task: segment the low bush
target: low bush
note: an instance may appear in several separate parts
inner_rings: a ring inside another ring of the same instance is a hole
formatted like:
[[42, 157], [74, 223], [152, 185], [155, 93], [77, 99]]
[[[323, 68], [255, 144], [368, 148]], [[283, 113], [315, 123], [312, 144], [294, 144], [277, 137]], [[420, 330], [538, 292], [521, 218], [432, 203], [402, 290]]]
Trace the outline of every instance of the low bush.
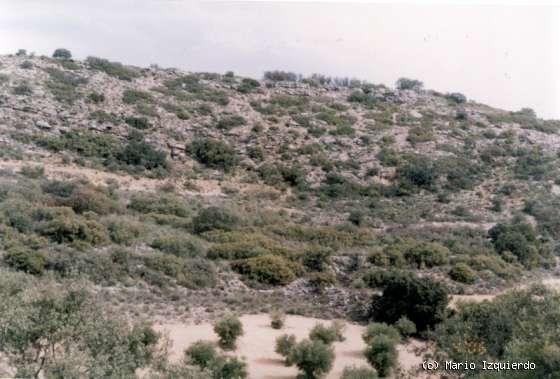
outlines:
[[436, 242], [431, 242], [429, 243], [420, 243], [408, 249], [405, 253], [405, 258], [407, 262], [414, 265], [418, 268], [429, 268], [446, 264], [448, 261], [450, 254], [449, 249], [442, 245]]
[[470, 268], [467, 264], [463, 263], [457, 263], [449, 272], [449, 277], [455, 281], [467, 284], [472, 284], [476, 281], [477, 275], [475, 271]]
[[125, 123], [137, 129], [142, 130], [148, 129], [152, 126], [147, 118], [143, 117], [128, 117], [126, 118], [125, 119]]
[[236, 317], [232, 316], [228, 316], [217, 321], [214, 325], [214, 329], [215, 333], [219, 336], [220, 340], [220, 345], [223, 349], [230, 350], [234, 350], [237, 338], [244, 334], [243, 327], [241, 321]]
[[286, 316], [284, 312], [278, 310], [274, 310], [270, 312], [271, 326], [274, 329], [282, 329], [285, 323]]
[[229, 231], [239, 226], [241, 219], [236, 213], [229, 209], [215, 206], [211, 206], [206, 208], [201, 209], [193, 219], [192, 222], [194, 232], [198, 234], [214, 230], [220, 230]]
[[216, 126], [218, 129], [228, 131], [236, 127], [246, 125], [246, 120], [242, 116], [236, 115], [227, 115], [229, 116], [222, 117], [218, 122]]
[[379, 379], [376, 371], [366, 367], [345, 367], [342, 374], [341, 379]]
[[381, 336], [385, 336], [392, 340], [396, 342], [400, 342], [400, 334], [398, 330], [393, 326], [389, 325], [385, 323], [379, 323], [375, 322], [368, 325], [365, 332], [363, 333], [362, 337], [365, 343], [369, 344]]
[[381, 378], [389, 376], [394, 367], [397, 363], [398, 357], [398, 353], [396, 349], [396, 341], [385, 335], [381, 335], [370, 342], [364, 354], [367, 360], [376, 370]]
[[150, 246], [163, 252], [175, 255], [181, 257], [198, 257], [203, 255], [205, 250], [202, 244], [193, 237], [182, 235], [170, 235], [159, 237], [153, 240]]
[[111, 62], [105, 59], [94, 57], [87, 57], [86, 62], [90, 68], [90, 69], [104, 72], [109, 75], [117, 78], [121, 80], [130, 81], [140, 76], [138, 71], [129, 67], [124, 66], [120, 63], [116, 62]]
[[310, 340], [314, 341], [318, 341], [322, 342], [327, 345], [331, 345], [333, 343], [337, 340], [336, 330], [334, 328], [328, 327], [324, 325], [319, 323], [314, 326], [311, 330], [309, 336]]
[[396, 85], [397, 89], [402, 90], [419, 90], [423, 88], [423, 84], [421, 81], [413, 79], [405, 78], [401, 78], [397, 80]]
[[410, 320], [405, 316], [403, 316], [395, 323], [395, 327], [400, 333], [402, 337], [407, 338], [411, 336], [412, 335], [416, 334], [417, 331], [415, 323]]
[[221, 355], [212, 361], [210, 366], [210, 370], [212, 373], [212, 377], [216, 379], [243, 379], [247, 378], [247, 372], [246, 363], [240, 360], [236, 357]]
[[143, 214], [155, 213], [167, 215], [174, 215], [180, 217], [188, 217], [191, 213], [189, 208], [183, 200], [175, 196], [168, 194], [161, 195], [151, 194], [137, 194], [132, 196], [128, 205], [128, 208]]
[[509, 251], [515, 255], [520, 262], [527, 268], [531, 268], [535, 267], [539, 264], [540, 260], [539, 252], [541, 247], [536, 232], [532, 226], [521, 220], [514, 220], [509, 223], [500, 223], [491, 228], [488, 232], [495, 249], [498, 253], [502, 254]]
[[301, 271], [301, 268], [296, 264], [282, 257], [273, 255], [264, 255], [261, 256], [240, 261], [234, 263], [233, 268], [249, 280], [253, 280], [260, 283], [271, 285], [285, 285], [290, 283], [297, 278], [297, 273]]
[[128, 104], [136, 104], [141, 102], [144, 103], [150, 103], [154, 101], [154, 100], [151, 94], [147, 92], [139, 90], [128, 89], [123, 92], [122, 99], [123, 103]]
[[297, 344], [295, 335], [285, 335], [287, 334], [279, 336], [276, 340], [275, 352], [279, 354], [285, 358], [285, 362], [287, 366], [292, 364], [289, 359], [291, 353], [293, 349]]
[[10, 250], [4, 255], [3, 260], [6, 265], [18, 271], [22, 271], [32, 275], [40, 275], [45, 271], [46, 258], [41, 252], [25, 250], [21, 248], [15, 248], [17, 249]]
[[104, 94], [95, 92], [93, 92], [89, 94], [87, 98], [88, 100], [89, 101], [95, 104], [100, 104], [104, 102], [105, 101], [105, 97]]
[[239, 159], [234, 149], [229, 145], [221, 141], [208, 138], [207, 139], [195, 140], [188, 145], [187, 145], [186, 149], [189, 154], [199, 162], [209, 167], [221, 169], [227, 172], [230, 171], [237, 166]]
[[193, 365], [198, 366], [204, 369], [210, 366], [213, 360], [215, 360], [218, 355], [212, 343], [205, 341], [197, 341], [189, 346], [185, 351], [185, 356], [187, 363]]
[[307, 379], [318, 379], [331, 370], [335, 355], [333, 349], [327, 345], [319, 341], [304, 340], [292, 347], [289, 357], [289, 362], [296, 365], [302, 373], [298, 378]]

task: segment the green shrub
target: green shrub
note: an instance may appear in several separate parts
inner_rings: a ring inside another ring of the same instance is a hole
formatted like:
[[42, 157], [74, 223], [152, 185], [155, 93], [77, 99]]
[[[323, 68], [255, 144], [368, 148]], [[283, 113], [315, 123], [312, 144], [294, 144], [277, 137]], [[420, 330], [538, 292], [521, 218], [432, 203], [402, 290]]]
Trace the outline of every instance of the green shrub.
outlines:
[[381, 335], [370, 342], [364, 354], [368, 362], [375, 368], [381, 378], [388, 377], [396, 364], [398, 359], [398, 353], [396, 349], [396, 341], [385, 335]]
[[240, 221], [240, 217], [232, 211], [225, 208], [215, 206], [211, 206], [206, 208], [201, 209], [192, 221], [194, 232], [198, 234], [214, 230], [221, 230], [228, 231], [233, 229], [239, 225]]
[[128, 117], [125, 119], [125, 123], [137, 129], [142, 130], [148, 129], [152, 126], [146, 117], [137, 118], [139, 117]]
[[59, 198], [58, 201], [60, 205], [71, 207], [76, 213], [81, 214], [88, 212], [93, 212], [102, 215], [117, 212], [119, 209], [119, 204], [114, 199], [109, 197], [102, 188], [95, 188], [97, 187], [82, 185], [84, 186], [76, 186], [70, 195], [66, 198]]
[[45, 171], [44, 167], [42, 166], [30, 166], [26, 165], [21, 167], [20, 171], [21, 175], [22, 175], [28, 178], [35, 179], [39, 178], [44, 177]]
[[100, 104], [104, 102], [105, 101], [105, 97], [104, 94], [95, 92], [93, 92], [88, 95], [87, 99], [91, 102], [95, 104]]
[[105, 221], [109, 232], [109, 235], [112, 241], [117, 244], [127, 245], [127, 246], [138, 240], [142, 237], [146, 235], [147, 229], [145, 224], [132, 221], [133, 220], [115, 218], [111, 218]]
[[256, 89], [260, 87], [260, 82], [256, 80], [248, 78], [244, 78], [241, 83], [237, 88], [238, 91], [245, 94], [249, 93]]
[[423, 88], [423, 84], [421, 81], [413, 79], [405, 78], [399, 78], [396, 83], [396, 87], [400, 90], [419, 90]]
[[234, 350], [237, 338], [243, 334], [243, 327], [241, 321], [236, 317], [232, 316], [228, 316], [217, 321], [214, 325], [214, 331], [219, 337], [220, 346], [224, 349], [229, 350]]
[[381, 148], [377, 155], [377, 159], [380, 161], [383, 166], [390, 167], [394, 167], [399, 165], [401, 161], [401, 157], [399, 153], [395, 150], [390, 148], [384, 147], [382, 148]]
[[89, 131], [79, 131], [74, 129], [58, 137], [36, 137], [36, 143], [40, 146], [56, 152], [67, 150], [75, 152], [86, 157], [97, 157], [107, 159], [113, 158], [120, 150], [121, 142], [111, 135], [97, 133]]
[[286, 317], [285, 313], [279, 310], [273, 310], [270, 312], [271, 326], [274, 329], [280, 329], [284, 327]]
[[403, 316], [395, 323], [395, 327], [400, 333], [402, 337], [406, 338], [416, 333], [417, 331], [415, 323], [410, 320], [405, 316]]
[[423, 143], [428, 142], [434, 140], [434, 136], [433, 132], [431, 128], [423, 127], [414, 127], [409, 129], [408, 133], [407, 140], [413, 147], [418, 143]]
[[420, 278], [405, 276], [399, 276], [389, 281], [385, 287], [381, 298], [374, 298], [372, 305], [372, 315], [374, 318], [391, 324], [397, 322], [403, 315], [416, 324], [418, 331], [424, 331], [427, 327], [432, 327], [441, 321], [444, 317], [448, 301], [448, 291], [443, 285], [428, 278]]
[[289, 359], [291, 353], [294, 348], [297, 344], [295, 335], [285, 335], [287, 334], [279, 336], [276, 340], [275, 352], [279, 354], [285, 358], [285, 362], [287, 366], [292, 364]]
[[414, 157], [398, 167], [396, 173], [401, 185], [405, 189], [409, 189], [420, 188], [434, 191], [437, 177], [437, 171], [432, 161], [426, 157]]
[[407, 262], [414, 265], [419, 268], [429, 268], [446, 264], [450, 254], [449, 249], [442, 245], [436, 242], [429, 243], [420, 243], [408, 249], [405, 253], [405, 258]]
[[65, 59], [67, 60], [72, 58], [72, 54], [71, 53], [68, 49], [63, 48], [59, 48], [55, 50], [52, 56], [54, 57], [52, 58]]
[[13, 249], [6, 253], [3, 258], [5, 264], [13, 269], [33, 275], [41, 275], [44, 271], [46, 262], [46, 258], [41, 252], [35, 251], [29, 251], [21, 249]]
[[208, 138], [206, 139], [196, 140], [189, 144], [186, 148], [189, 154], [199, 162], [209, 167], [222, 169], [227, 172], [232, 170], [238, 163], [239, 159], [234, 149], [229, 145], [221, 141]]
[[403, 266], [405, 262], [405, 259], [403, 249], [404, 246], [394, 245], [386, 246], [382, 249], [377, 248], [372, 250], [368, 255], [368, 260], [373, 264], [377, 266], [399, 268]]
[[202, 369], [206, 368], [211, 365], [212, 361], [214, 361], [218, 355], [212, 343], [205, 341], [197, 341], [189, 346], [185, 351], [185, 358], [189, 364], [201, 367]]
[[455, 281], [467, 284], [473, 284], [476, 280], [477, 276], [476, 272], [471, 269], [467, 264], [463, 263], [457, 263], [449, 272], [449, 277]]
[[382, 336], [385, 336], [390, 339], [396, 342], [400, 342], [400, 334], [398, 330], [393, 326], [389, 325], [385, 323], [370, 323], [367, 327], [366, 331], [363, 333], [362, 337], [365, 343], [369, 345], [373, 341], [377, 339]]
[[319, 323], [314, 326], [311, 330], [309, 336], [310, 340], [315, 341], [319, 341], [327, 345], [331, 345], [333, 343], [337, 340], [336, 330]]
[[31, 69], [34, 67], [32, 63], [29, 61], [25, 61], [19, 65], [19, 67], [26, 70]]
[[376, 371], [366, 367], [345, 367], [341, 377], [341, 379], [379, 379]]
[[13, 93], [16, 95], [25, 96], [29, 96], [33, 94], [33, 90], [31, 86], [27, 83], [26, 82], [22, 82], [13, 88]]
[[90, 68], [90, 69], [104, 72], [109, 75], [117, 78], [121, 80], [130, 81], [140, 76], [137, 70], [124, 66], [120, 63], [116, 62], [111, 62], [105, 59], [94, 57], [87, 57], [86, 62]]
[[48, 237], [55, 242], [60, 243], [85, 243], [93, 245], [99, 245], [106, 244], [109, 240], [108, 231], [103, 225], [93, 220], [88, 220], [76, 215], [71, 208], [63, 207], [57, 208], [45, 208], [42, 212], [43, 221], [38, 226], [38, 230], [40, 234]]
[[327, 345], [319, 341], [304, 340], [292, 347], [289, 357], [289, 362], [296, 365], [302, 373], [298, 378], [307, 379], [317, 379], [330, 371], [335, 357], [333, 349]]
[[302, 263], [308, 270], [313, 271], [317, 271], [321, 272], [326, 270], [329, 265], [331, 257], [333, 254], [333, 250], [325, 247], [316, 246], [305, 250], [302, 254]]
[[514, 220], [509, 223], [500, 223], [491, 228], [488, 232], [495, 249], [498, 253], [503, 254], [508, 251], [514, 254], [517, 258], [525, 267], [530, 268], [536, 267], [539, 262], [539, 256], [540, 244], [537, 238], [537, 234], [531, 225], [520, 220]]
[[157, 238], [150, 244], [150, 246], [163, 252], [182, 257], [197, 257], [204, 254], [204, 248], [201, 243], [192, 237], [180, 235], [171, 235]]
[[240, 360], [236, 357], [226, 356], [219, 356], [211, 362], [210, 369], [212, 373], [212, 377], [215, 379], [243, 379], [247, 378], [247, 374], [246, 363]]
[[110, 123], [114, 124], [118, 123], [118, 118], [113, 114], [105, 113], [107, 112], [99, 110], [91, 113], [90, 113], [89, 117], [94, 120], [100, 123]]
[[309, 274], [308, 278], [310, 286], [311, 286], [317, 290], [321, 291], [328, 287], [337, 286], [338, 282], [335, 274], [331, 272], [314, 272]]
[[[140, 272], [140, 276], [151, 277], [156, 280], [156, 285], [160, 285], [168, 283], [170, 279], [158, 277], [157, 273], [161, 273], [174, 279], [178, 285], [188, 288], [193, 289], [209, 288], [215, 286], [217, 279], [216, 267], [209, 260], [194, 258], [188, 259], [171, 255], [153, 252], [152, 254], [140, 257], [146, 269]], [[164, 283], [160, 282], [164, 279]]]
[[150, 103], [154, 100], [151, 94], [147, 92], [139, 90], [128, 89], [123, 92], [122, 99], [123, 103], [128, 104], [146, 103]]
[[273, 255], [264, 255], [261, 256], [240, 261], [233, 264], [233, 268], [248, 279], [261, 283], [271, 285], [285, 285], [290, 283], [295, 280], [300, 269], [297, 264], [289, 261], [282, 257]]
[[216, 125], [217, 129], [224, 130], [228, 131], [236, 127], [246, 125], [246, 120], [242, 116], [236, 115], [229, 115], [220, 119]]
[[125, 164], [142, 168], [147, 170], [162, 169], [168, 169], [168, 164], [165, 152], [158, 150], [143, 140], [143, 138], [134, 136], [132, 137], [129, 136], [129, 140], [123, 149], [116, 154], [116, 159]]
[[180, 217], [186, 217], [190, 215], [190, 211], [187, 205], [180, 198], [167, 194], [163, 195], [149, 194], [137, 194], [132, 196], [128, 205], [128, 208], [144, 214], [155, 213], [167, 215], [174, 215]]

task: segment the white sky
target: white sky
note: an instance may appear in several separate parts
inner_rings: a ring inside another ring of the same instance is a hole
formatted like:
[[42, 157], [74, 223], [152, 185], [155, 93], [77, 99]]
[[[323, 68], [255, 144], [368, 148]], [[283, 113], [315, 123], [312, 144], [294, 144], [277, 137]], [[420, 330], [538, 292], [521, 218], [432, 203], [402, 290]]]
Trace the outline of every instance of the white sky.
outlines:
[[543, 0], [535, 2], [495, 0], [488, 6], [486, 1], [450, 0], [406, 2], [386, 0], [383, 4], [364, 1], [244, 1], [128, 0], [0, 0], [0, 54], [14, 53], [19, 47], [41, 54], [51, 54], [56, 47], [69, 47], [77, 58], [94, 55], [142, 66], [152, 63], [195, 71], [225, 72], [230, 69], [241, 75], [261, 77], [264, 70], [281, 69], [306, 74], [317, 72], [335, 76], [348, 76], [391, 85], [402, 75], [424, 80], [426, 87], [442, 91], [459, 91], [478, 101], [513, 111], [526, 106], [534, 108], [540, 117], [560, 119], [560, 2]]

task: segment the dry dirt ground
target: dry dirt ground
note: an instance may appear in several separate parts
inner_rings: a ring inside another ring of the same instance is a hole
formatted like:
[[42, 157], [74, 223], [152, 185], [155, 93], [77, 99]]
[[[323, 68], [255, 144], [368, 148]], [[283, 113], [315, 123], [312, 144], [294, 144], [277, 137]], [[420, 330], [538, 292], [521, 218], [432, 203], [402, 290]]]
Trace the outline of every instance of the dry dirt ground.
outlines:
[[[281, 356], [274, 352], [276, 338], [283, 334], [294, 334], [300, 340], [308, 337], [309, 332], [318, 322], [328, 325], [331, 321], [298, 316], [288, 316], [284, 328], [280, 330], [271, 329], [269, 316], [264, 313], [254, 315], [245, 315], [240, 318], [244, 329], [244, 334], [238, 341], [236, 350], [234, 354], [245, 359], [248, 365], [249, 379], [294, 379], [298, 372], [295, 367], [286, 367]], [[345, 366], [369, 366], [362, 353], [366, 347], [361, 337], [365, 327], [346, 322], [345, 342], [335, 342], [334, 347], [336, 357], [332, 369], [324, 379], [339, 379]], [[159, 331], [167, 333], [172, 343], [170, 351], [172, 360], [180, 360], [183, 356], [183, 350], [198, 340], [212, 341], [217, 344], [218, 340], [211, 323], [192, 324], [178, 323], [169, 324], [159, 324], [154, 327]], [[401, 368], [405, 371], [414, 370], [420, 367], [421, 361], [421, 353], [415, 353], [423, 348], [423, 344], [418, 341], [413, 340], [406, 344], [399, 345], [399, 360]]]

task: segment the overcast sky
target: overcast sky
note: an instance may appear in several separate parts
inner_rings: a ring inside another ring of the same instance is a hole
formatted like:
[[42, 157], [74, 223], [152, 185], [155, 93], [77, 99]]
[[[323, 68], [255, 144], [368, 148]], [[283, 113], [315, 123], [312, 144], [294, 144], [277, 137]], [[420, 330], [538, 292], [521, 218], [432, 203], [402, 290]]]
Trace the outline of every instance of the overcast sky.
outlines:
[[51, 54], [56, 47], [68, 47], [78, 59], [93, 55], [142, 66], [154, 63], [167, 67], [178, 67], [193, 71], [223, 72], [232, 70], [241, 75], [261, 77], [264, 70], [281, 69], [306, 74], [317, 72], [335, 76], [348, 76], [391, 85], [401, 76], [417, 78], [425, 82], [426, 87], [442, 91], [458, 91], [475, 100], [513, 111], [526, 106], [535, 109], [540, 117], [560, 119], [560, 5], [478, 5], [464, 0], [460, 6], [453, 0], [417, 4], [373, 4], [367, 1], [281, 2], [266, 2], [159, 0], [0, 0], [0, 54], [12, 53], [21, 48], [41, 54]]

